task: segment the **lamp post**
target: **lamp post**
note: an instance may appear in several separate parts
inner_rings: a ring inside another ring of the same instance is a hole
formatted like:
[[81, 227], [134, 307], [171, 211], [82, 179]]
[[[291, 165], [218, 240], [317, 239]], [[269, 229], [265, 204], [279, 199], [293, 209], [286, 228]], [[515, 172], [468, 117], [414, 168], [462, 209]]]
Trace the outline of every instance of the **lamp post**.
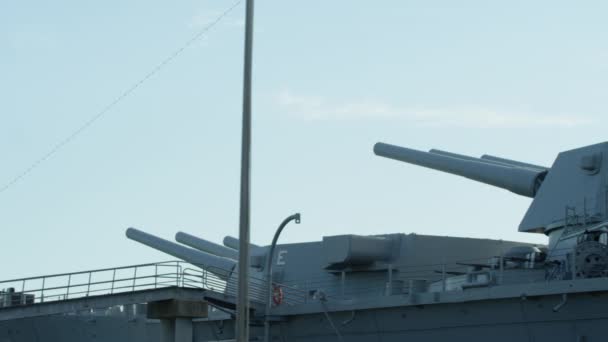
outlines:
[[243, 100], [242, 139], [241, 166], [240, 204], [239, 225], [239, 254], [238, 289], [236, 313], [235, 335], [238, 342], [248, 342], [249, 338], [249, 256], [250, 228], [250, 170], [251, 148], [251, 89], [252, 67], [254, 0], [246, 0], [245, 38], [244, 57]]
[[301, 220], [301, 216], [299, 212], [284, 219], [277, 229], [275, 233], [269, 250], [266, 257], [265, 269], [267, 284], [267, 302], [265, 316], [265, 342], [269, 342], [270, 338], [270, 323], [268, 318], [269, 316], [270, 308], [272, 304], [272, 261], [276, 244], [281, 233], [288, 223], [294, 220], [296, 224], [299, 224]]

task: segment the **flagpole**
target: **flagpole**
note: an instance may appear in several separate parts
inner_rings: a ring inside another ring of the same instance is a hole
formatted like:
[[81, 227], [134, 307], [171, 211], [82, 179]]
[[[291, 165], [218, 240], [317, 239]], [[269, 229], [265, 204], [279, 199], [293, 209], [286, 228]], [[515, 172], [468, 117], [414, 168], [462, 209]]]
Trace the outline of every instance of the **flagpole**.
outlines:
[[241, 168], [240, 205], [239, 226], [239, 252], [238, 275], [238, 285], [237, 306], [235, 332], [236, 342], [248, 342], [249, 338], [249, 299], [248, 282], [250, 234], [250, 192], [251, 146], [251, 91], [252, 69], [253, 27], [254, 0], [246, 0], [245, 40], [244, 57], [243, 102]]

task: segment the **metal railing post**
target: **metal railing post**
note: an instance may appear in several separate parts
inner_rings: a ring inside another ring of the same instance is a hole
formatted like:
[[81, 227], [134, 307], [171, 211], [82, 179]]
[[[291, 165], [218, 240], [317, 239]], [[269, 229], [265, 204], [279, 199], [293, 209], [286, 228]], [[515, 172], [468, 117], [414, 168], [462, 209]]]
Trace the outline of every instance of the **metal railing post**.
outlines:
[[90, 289], [92, 274], [92, 272], [89, 272], [87, 287], [87, 291], [86, 296], [88, 297], [90, 293]]
[[137, 268], [139, 267], [135, 267], [134, 269], [133, 282], [132, 287], [132, 291], [135, 291], [136, 282], [137, 272]]
[[43, 277], [41, 293], [41, 302], [44, 302], [44, 291], [46, 279], [46, 277]]
[[176, 262], [176, 286], [179, 287], [179, 273], [180, 269], [179, 266], [179, 262]]
[[69, 295], [69, 293], [71, 282], [71, 275], [72, 277], [71, 273], [68, 277], [68, 282], [66, 292], [65, 299], [68, 299]]
[[114, 287], [115, 285], [115, 281], [116, 269], [113, 270], [113, 275], [111, 285], [111, 290], [110, 294], [113, 294]]
[[158, 283], [158, 264], [155, 264], [155, 270], [154, 283], [154, 287], [156, 290]]

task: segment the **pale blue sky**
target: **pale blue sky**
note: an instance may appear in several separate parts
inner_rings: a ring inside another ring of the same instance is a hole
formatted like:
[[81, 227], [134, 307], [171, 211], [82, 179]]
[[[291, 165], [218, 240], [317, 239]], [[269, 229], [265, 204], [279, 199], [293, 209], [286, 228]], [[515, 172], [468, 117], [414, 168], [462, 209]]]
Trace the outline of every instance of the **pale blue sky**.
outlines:
[[[293, 212], [302, 211], [303, 225], [287, 227], [282, 242], [320, 240], [323, 235], [350, 234], [410, 233], [463, 236], [545, 242], [543, 235], [517, 233], [517, 226], [531, 200], [506, 191], [452, 176], [375, 157], [371, 146], [378, 140], [420, 149], [438, 148], [476, 156], [487, 153], [549, 166], [559, 151], [606, 140], [608, 73], [608, 3], [601, 1], [324, 1], [259, 1], [256, 9], [252, 219], [252, 242], [267, 245], [279, 221]], [[180, 229], [219, 243], [225, 234], [237, 235], [243, 18], [242, 4], [207, 35], [63, 149], [0, 195], [3, 278], [167, 260], [171, 258], [124, 238], [124, 231], [129, 225], [169, 239]], [[232, 3], [228, 1], [90, 1], [0, 1], [0, 186], [8, 182], [158, 64]]]

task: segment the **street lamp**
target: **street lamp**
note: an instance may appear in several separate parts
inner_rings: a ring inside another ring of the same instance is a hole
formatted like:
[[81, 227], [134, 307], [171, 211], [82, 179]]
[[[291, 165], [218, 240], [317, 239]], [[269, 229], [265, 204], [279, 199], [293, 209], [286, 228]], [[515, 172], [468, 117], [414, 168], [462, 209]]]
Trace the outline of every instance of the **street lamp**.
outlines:
[[277, 229], [275, 233], [269, 250], [266, 257], [266, 263], [265, 267], [267, 283], [267, 301], [265, 319], [265, 341], [268, 342], [270, 337], [270, 323], [268, 319], [271, 305], [272, 305], [272, 261], [276, 244], [281, 233], [286, 226], [289, 222], [294, 221], [298, 225], [301, 221], [301, 217], [300, 213], [296, 213], [284, 219]]

